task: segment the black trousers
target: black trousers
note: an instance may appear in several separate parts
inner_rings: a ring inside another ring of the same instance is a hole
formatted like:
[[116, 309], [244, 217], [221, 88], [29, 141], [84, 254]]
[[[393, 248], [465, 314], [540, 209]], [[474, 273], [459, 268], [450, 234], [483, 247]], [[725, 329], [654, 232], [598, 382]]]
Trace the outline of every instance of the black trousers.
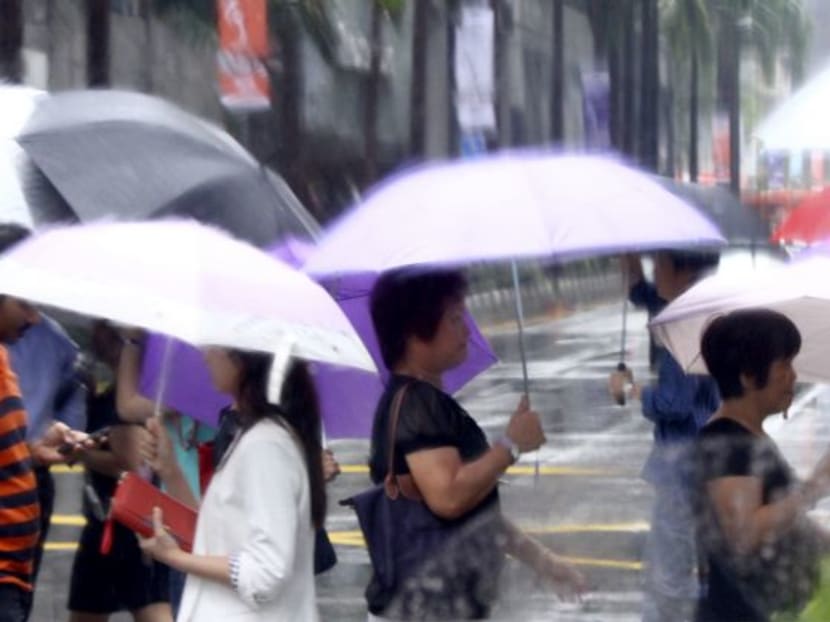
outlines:
[[7, 583], [0, 583], [0, 622], [26, 622], [29, 616], [33, 600], [33, 594], [16, 585]]
[[[34, 471], [36, 476], [38, 496], [40, 507], [40, 531], [36, 548], [34, 554], [31, 583], [34, 590], [42, 559], [45, 545], [47, 539], [54, 507], [55, 489], [55, 483], [48, 467], [36, 467]], [[23, 620], [28, 619], [34, 600], [32, 592], [28, 599]], [[5, 618], [0, 613], [0, 622], [6, 622]], [[0, 601], [1, 608], [6, 601]], [[15, 618], [7, 618], [11, 621]]]

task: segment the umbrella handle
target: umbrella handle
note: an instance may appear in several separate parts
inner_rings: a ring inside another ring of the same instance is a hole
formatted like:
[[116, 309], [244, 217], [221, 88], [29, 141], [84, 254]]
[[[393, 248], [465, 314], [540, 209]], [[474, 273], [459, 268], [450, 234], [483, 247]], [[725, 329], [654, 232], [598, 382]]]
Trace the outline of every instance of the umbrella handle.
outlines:
[[[628, 369], [625, 363], [627, 328], [628, 305], [629, 285], [629, 278], [627, 269], [623, 266], [621, 278], [623, 290], [622, 303], [622, 320], [620, 346], [620, 361], [615, 368], [619, 372], [626, 372]], [[619, 406], [623, 406], [627, 403], [624, 390], [615, 400]]]
[[[620, 406], [625, 406], [626, 402], [625, 392], [623, 391], [614, 401]], [[616, 367], [617, 372], [624, 372], [628, 371], [626, 364], [621, 360]]]

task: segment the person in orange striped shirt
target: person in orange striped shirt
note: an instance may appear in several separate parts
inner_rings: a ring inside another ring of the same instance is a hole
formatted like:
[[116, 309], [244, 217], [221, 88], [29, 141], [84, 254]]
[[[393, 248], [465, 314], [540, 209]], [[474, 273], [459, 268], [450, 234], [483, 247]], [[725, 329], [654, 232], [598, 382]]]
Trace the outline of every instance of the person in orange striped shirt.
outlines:
[[[27, 444], [25, 439], [27, 422], [17, 378], [11, 368], [6, 348], [0, 345], [0, 622], [26, 622], [31, 607], [33, 588], [31, 577], [33, 562], [40, 529], [40, 512], [37, 493], [37, 485], [33, 470], [33, 464], [50, 464], [66, 461], [66, 452], [58, 451], [64, 446], [81, 448], [86, 442], [86, 435], [72, 430], [63, 423], [54, 423], [37, 443]], [[38, 316], [36, 310], [27, 303], [13, 297], [0, 294], [0, 344], [11, 344], [19, 338]]]

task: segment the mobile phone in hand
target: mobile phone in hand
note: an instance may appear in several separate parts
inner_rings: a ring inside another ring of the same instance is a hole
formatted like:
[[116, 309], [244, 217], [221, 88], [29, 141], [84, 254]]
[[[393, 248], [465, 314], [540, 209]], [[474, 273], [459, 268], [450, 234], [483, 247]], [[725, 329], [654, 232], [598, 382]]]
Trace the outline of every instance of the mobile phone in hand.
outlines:
[[[110, 426], [105, 426], [89, 434], [86, 440], [87, 443], [92, 443], [97, 448], [99, 447], [107, 441], [110, 433]], [[56, 450], [63, 455], [69, 455], [75, 448], [77, 444], [69, 443], [64, 443]]]

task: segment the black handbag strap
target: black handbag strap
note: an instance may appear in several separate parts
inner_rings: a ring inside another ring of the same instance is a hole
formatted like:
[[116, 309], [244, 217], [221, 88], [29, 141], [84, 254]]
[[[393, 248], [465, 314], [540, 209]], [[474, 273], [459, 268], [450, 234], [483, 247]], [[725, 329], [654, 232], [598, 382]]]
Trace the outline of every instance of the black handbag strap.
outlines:
[[394, 477], [395, 455], [395, 448], [401, 407], [406, 393], [411, 383], [406, 383], [397, 391], [390, 406], [390, 418], [388, 424], [389, 433], [388, 440], [388, 461], [387, 478]]
[[396, 475], [395, 470], [395, 449], [400, 412], [404, 398], [411, 383], [406, 383], [396, 393], [390, 407], [388, 446], [388, 467], [386, 476], [384, 480], [384, 489], [387, 496], [391, 499], [397, 499], [400, 494], [409, 500], [420, 501], [424, 500], [414, 480], [411, 475]]

